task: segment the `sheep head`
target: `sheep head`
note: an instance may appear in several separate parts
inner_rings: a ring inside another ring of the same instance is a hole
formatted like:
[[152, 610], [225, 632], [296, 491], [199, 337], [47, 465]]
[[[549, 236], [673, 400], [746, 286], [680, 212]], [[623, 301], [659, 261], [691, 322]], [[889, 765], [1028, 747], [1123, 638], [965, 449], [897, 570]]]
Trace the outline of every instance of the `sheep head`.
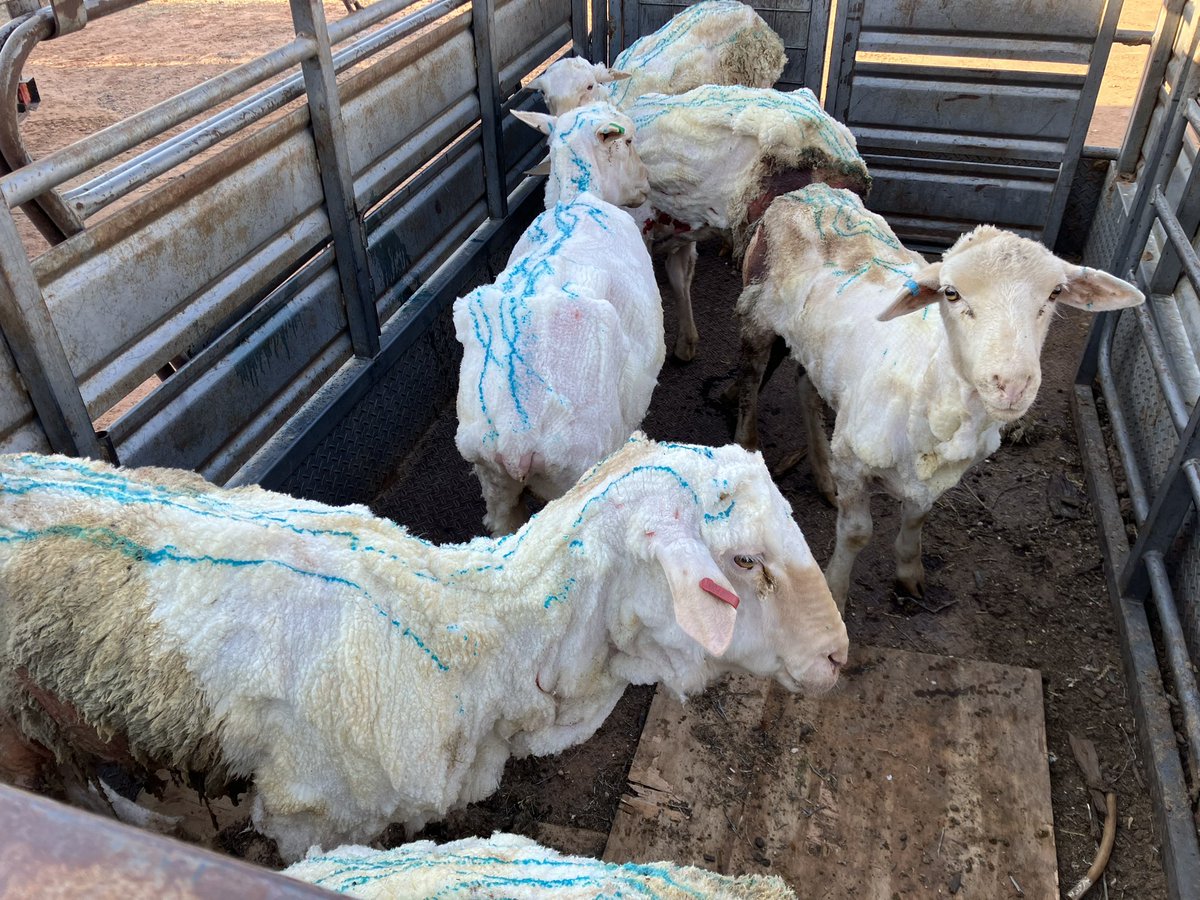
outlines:
[[546, 187], [546, 207], [550, 208], [559, 203], [570, 203], [580, 192], [589, 192], [616, 206], [636, 207], [644, 203], [649, 193], [648, 173], [634, 148], [634, 125], [631, 119], [608, 103], [594, 103], [570, 111], [559, 117], [513, 110], [514, 117], [549, 135], [550, 177]]
[[581, 106], [596, 102], [607, 102], [611, 100], [611, 94], [607, 86], [615, 81], [631, 78], [629, 73], [613, 70], [600, 63], [592, 63], [577, 56], [554, 61], [542, 74], [527, 83], [528, 88], [541, 92], [552, 115], [559, 115]]
[[623, 657], [613, 668], [633, 682], [658, 680], [682, 695], [700, 689], [717, 674], [738, 670], [775, 678], [789, 690], [831, 688], [848, 653], [847, 632], [824, 579], [786, 502], [773, 482], [760, 455], [733, 445], [721, 448], [652, 442], [636, 434], [624, 449], [596, 467], [575, 489], [582, 502], [580, 520], [603, 516], [602, 530], [622, 537], [610, 551], [617, 556], [615, 590], [607, 609], [609, 635]]
[[939, 303], [956, 373], [976, 390], [989, 414], [1001, 422], [1013, 421], [1025, 413], [1035, 400], [1041, 381], [1040, 354], [1055, 307], [1065, 304], [1096, 313], [1142, 304], [1145, 295], [1130, 284], [1103, 271], [1067, 263], [1036, 242], [990, 226], [981, 226], [960, 238], [938, 261], [920, 270], [879, 317], [882, 322]]

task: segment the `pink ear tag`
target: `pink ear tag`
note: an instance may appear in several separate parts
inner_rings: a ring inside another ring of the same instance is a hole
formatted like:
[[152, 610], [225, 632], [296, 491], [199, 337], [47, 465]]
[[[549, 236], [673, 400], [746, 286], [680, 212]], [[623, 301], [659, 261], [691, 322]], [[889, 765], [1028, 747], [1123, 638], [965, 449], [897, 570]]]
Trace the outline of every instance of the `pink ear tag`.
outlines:
[[735, 609], [739, 607], [740, 599], [736, 594], [720, 585], [710, 578], [706, 577], [699, 582], [700, 589], [712, 595]]

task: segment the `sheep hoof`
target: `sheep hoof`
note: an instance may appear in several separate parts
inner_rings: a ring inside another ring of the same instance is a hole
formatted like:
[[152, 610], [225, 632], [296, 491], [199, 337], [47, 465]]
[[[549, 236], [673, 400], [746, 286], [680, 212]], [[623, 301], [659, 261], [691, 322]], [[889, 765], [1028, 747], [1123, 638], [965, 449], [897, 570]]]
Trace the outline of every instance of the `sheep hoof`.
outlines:
[[690, 362], [694, 359], [696, 352], [696, 339], [688, 340], [681, 337], [677, 342], [674, 351], [674, 355], [676, 359], [682, 362]]
[[807, 448], [802, 448], [783, 458], [772, 470], [771, 473], [774, 478], [781, 478], [797, 466], [807, 455]]
[[895, 584], [895, 588], [899, 594], [918, 600], [923, 600], [925, 596], [925, 582], [923, 574], [914, 578], [897, 577]]
[[828, 506], [836, 509], [838, 505], [836, 488], [831, 485], [821, 485], [818, 481], [818, 492]]

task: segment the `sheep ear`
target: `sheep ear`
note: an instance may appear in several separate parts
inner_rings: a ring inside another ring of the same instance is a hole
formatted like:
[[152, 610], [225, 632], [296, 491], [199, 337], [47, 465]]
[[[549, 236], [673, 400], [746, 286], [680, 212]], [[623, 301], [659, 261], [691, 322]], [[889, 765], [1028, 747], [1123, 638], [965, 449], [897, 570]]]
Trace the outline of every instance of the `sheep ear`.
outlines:
[[528, 82], [525, 86], [527, 89], [544, 93], [544, 89], [541, 74]]
[[602, 125], [598, 126], [595, 133], [602, 142], [626, 135], [626, 128], [618, 123], [610, 122]]
[[908, 279], [890, 305], [877, 317], [879, 321], [887, 321], [923, 308], [941, 297], [940, 271], [941, 263], [937, 262], [927, 266], [916, 274], [915, 278]]
[[520, 121], [548, 135], [550, 135], [557, 117], [541, 113], [518, 110], [512, 110], [512, 114]]
[[1102, 270], [1081, 266], [1075, 268], [1065, 284], [1065, 289], [1055, 298], [1056, 302], [1063, 303], [1094, 312], [1106, 311], [1138, 305], [1145, 301], [1144, 294], [1128, 282]]
[[652, 553], [663, 569], [671, 591], [676, 622], [685, 633], [695, 640], [711, 655], [721, 656], [732, 641], [736, 619], [736, 609], [739, 599], [730, 584], [714, 561], [707, 547], [699, 541], [691, 538], [676, 538], [672, 540], [652, 542]]
[[619, 70], [608, 69], [597, 79], [602, 83], [610, 83], [616, 81], [628, 79], [632, 77], [631, 73]]

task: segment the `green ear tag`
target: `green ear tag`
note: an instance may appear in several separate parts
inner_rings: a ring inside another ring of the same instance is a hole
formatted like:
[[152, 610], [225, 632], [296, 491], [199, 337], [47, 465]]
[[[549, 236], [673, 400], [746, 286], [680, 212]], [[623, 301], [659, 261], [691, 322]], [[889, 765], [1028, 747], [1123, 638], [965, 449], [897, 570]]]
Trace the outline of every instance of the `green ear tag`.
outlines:
[[624, 135], [625, 131], [624, 127], [616, 123], [609, 122], [608, 126], [616, 130], [619, 135]]

